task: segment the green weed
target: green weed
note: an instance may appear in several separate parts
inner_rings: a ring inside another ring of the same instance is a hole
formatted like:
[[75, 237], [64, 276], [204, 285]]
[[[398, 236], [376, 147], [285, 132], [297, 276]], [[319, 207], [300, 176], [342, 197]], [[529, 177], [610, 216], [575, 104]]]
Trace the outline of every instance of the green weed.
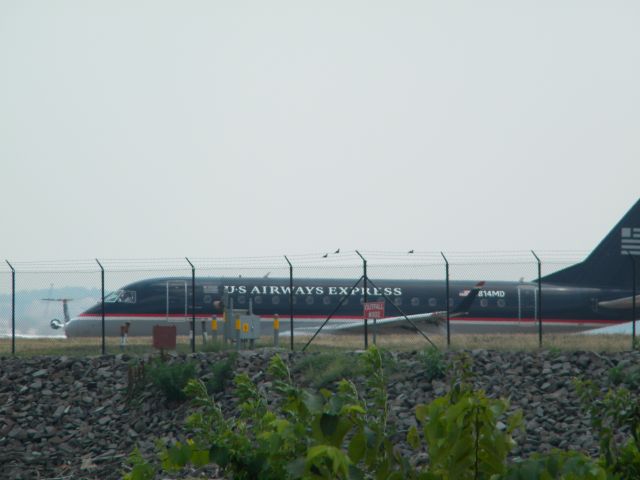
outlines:
[[172, 364], [159, 361], [153, 361], [147, 370], [148, 377], [154, 385], [162, 391], [168, 401], [182, 401], [187, 398], [183, 390], [189, 380], [195, 378], [196, 367], [193, 362], [178, 363], [178, 362]]
[[211, 369], [211, 373], [206, 383], [207, 392], [211, 395], [211, 394], [223, 392], [226, 386], [230, 383], [234, 376], [234, 367], [237, 357], [236, 353], [232, 353], [222, 360], [214, 364]]
[[429, 381], [445, 378], [448, 366], [443, 353], [435, 347], [428, 347], [421, 352], [421, 358], [424, 370], [425, 378]]
[[301, 374], [303, 378], [303, 383], [307, 384], [315, 388], [323, 388], [331, 385], [343, 378], [355, 378], [363, 373], [362, 366], [352, 354], [335, 352], [331, 353], [320, 353], [307, 355], [299, 359], [295, 364], [294, 371]]

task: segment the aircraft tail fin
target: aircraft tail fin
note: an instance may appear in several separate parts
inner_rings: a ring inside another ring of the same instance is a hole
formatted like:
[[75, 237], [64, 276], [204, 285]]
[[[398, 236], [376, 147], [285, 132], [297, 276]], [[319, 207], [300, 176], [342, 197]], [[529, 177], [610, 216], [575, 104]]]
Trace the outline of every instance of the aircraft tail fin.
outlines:
[[629, 255], [633, 255], [637, 265], [636, 272], [637, 285], [640, 285], [640, 199], [635, 204], [584, 261], [544, 277], [542, 281], [547, 283], [577, 286], [593, 286], [607, 288], [630, 289], [633, 281], [633, 264]]
[[43, 298], [42, 301], [50, 301], [61, 302], [63, 306], [63, 310], [64, 322], [56, 318], [52, 319], [50, 323], [51, 328], [55, 330], [63, 328], [70, 320], [70, 316], [68, 306], [68, 302], [72, 300], [71, 298]]
[[467, 294], [463, 299], [450, 313], [453, 316], [463, 315], [467, 313], [471, 306], [474, 301], [483, 287], [485, 283], [483, 280], [474, 286]]

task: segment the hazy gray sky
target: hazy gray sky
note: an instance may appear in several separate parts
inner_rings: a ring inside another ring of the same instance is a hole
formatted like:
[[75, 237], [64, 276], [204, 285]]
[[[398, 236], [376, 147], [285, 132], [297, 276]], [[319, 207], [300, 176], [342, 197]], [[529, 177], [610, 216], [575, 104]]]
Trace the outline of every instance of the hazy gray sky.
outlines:
[[249, 256], [359, 249], [390, 251], [423, 250], [591, 250], [638, 198], [640, 174], [640, 3], [634, 1], [319, 1], [56, 1], [0, 0], [0, 258], [24, 260], [108, 257]]

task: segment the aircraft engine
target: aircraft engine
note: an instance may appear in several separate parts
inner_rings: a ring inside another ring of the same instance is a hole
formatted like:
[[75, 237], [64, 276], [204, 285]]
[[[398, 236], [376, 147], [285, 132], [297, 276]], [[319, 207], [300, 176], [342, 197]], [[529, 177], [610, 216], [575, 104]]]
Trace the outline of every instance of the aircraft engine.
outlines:
[[60, 329], [64, 327], [64, 323], [58, 319], [56, 318], [55, 318], [50, 321], [50, 325], [52, 329], [56, 330]]

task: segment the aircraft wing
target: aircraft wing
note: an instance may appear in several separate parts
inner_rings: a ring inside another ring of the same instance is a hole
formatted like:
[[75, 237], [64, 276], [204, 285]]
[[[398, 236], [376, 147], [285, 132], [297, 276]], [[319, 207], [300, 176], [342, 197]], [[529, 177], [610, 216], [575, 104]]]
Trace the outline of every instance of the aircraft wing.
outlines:
[[[612, 309], [631, 309], [633, 304], [633, 296], [630, 296], [622, 298], [599, 302], [598, 304], [600, 307]], [[640, 295], [636, 295], [635, 299], [636, 301], [636, 305], [640, 308]]]
[[[395, 316], [376, 320], [376, 327], [390, 325], [407, 326], [411, 327], [411, 322], [416, 323], [425, 323], [440, 326], [446, 321], [447, 314], [446, 310], [440, 311], [428, 312], [416, 314]], [[453, 310], [449, 312], [449, 317], [454, 318], [466, 315], [473, 302], [484, 285], [485, 282], [479, 282], [469, 291], [465, 297]], [[363, 328], [363, 321], [355, 321], [343, 324], [329, 324], [324, 327], [323, 331], [328, 332], [353, 330]], [[308, 332], [312, 333], [317, 331], [317, 327], [305, 327], [296, 329], [297, 333]]]

